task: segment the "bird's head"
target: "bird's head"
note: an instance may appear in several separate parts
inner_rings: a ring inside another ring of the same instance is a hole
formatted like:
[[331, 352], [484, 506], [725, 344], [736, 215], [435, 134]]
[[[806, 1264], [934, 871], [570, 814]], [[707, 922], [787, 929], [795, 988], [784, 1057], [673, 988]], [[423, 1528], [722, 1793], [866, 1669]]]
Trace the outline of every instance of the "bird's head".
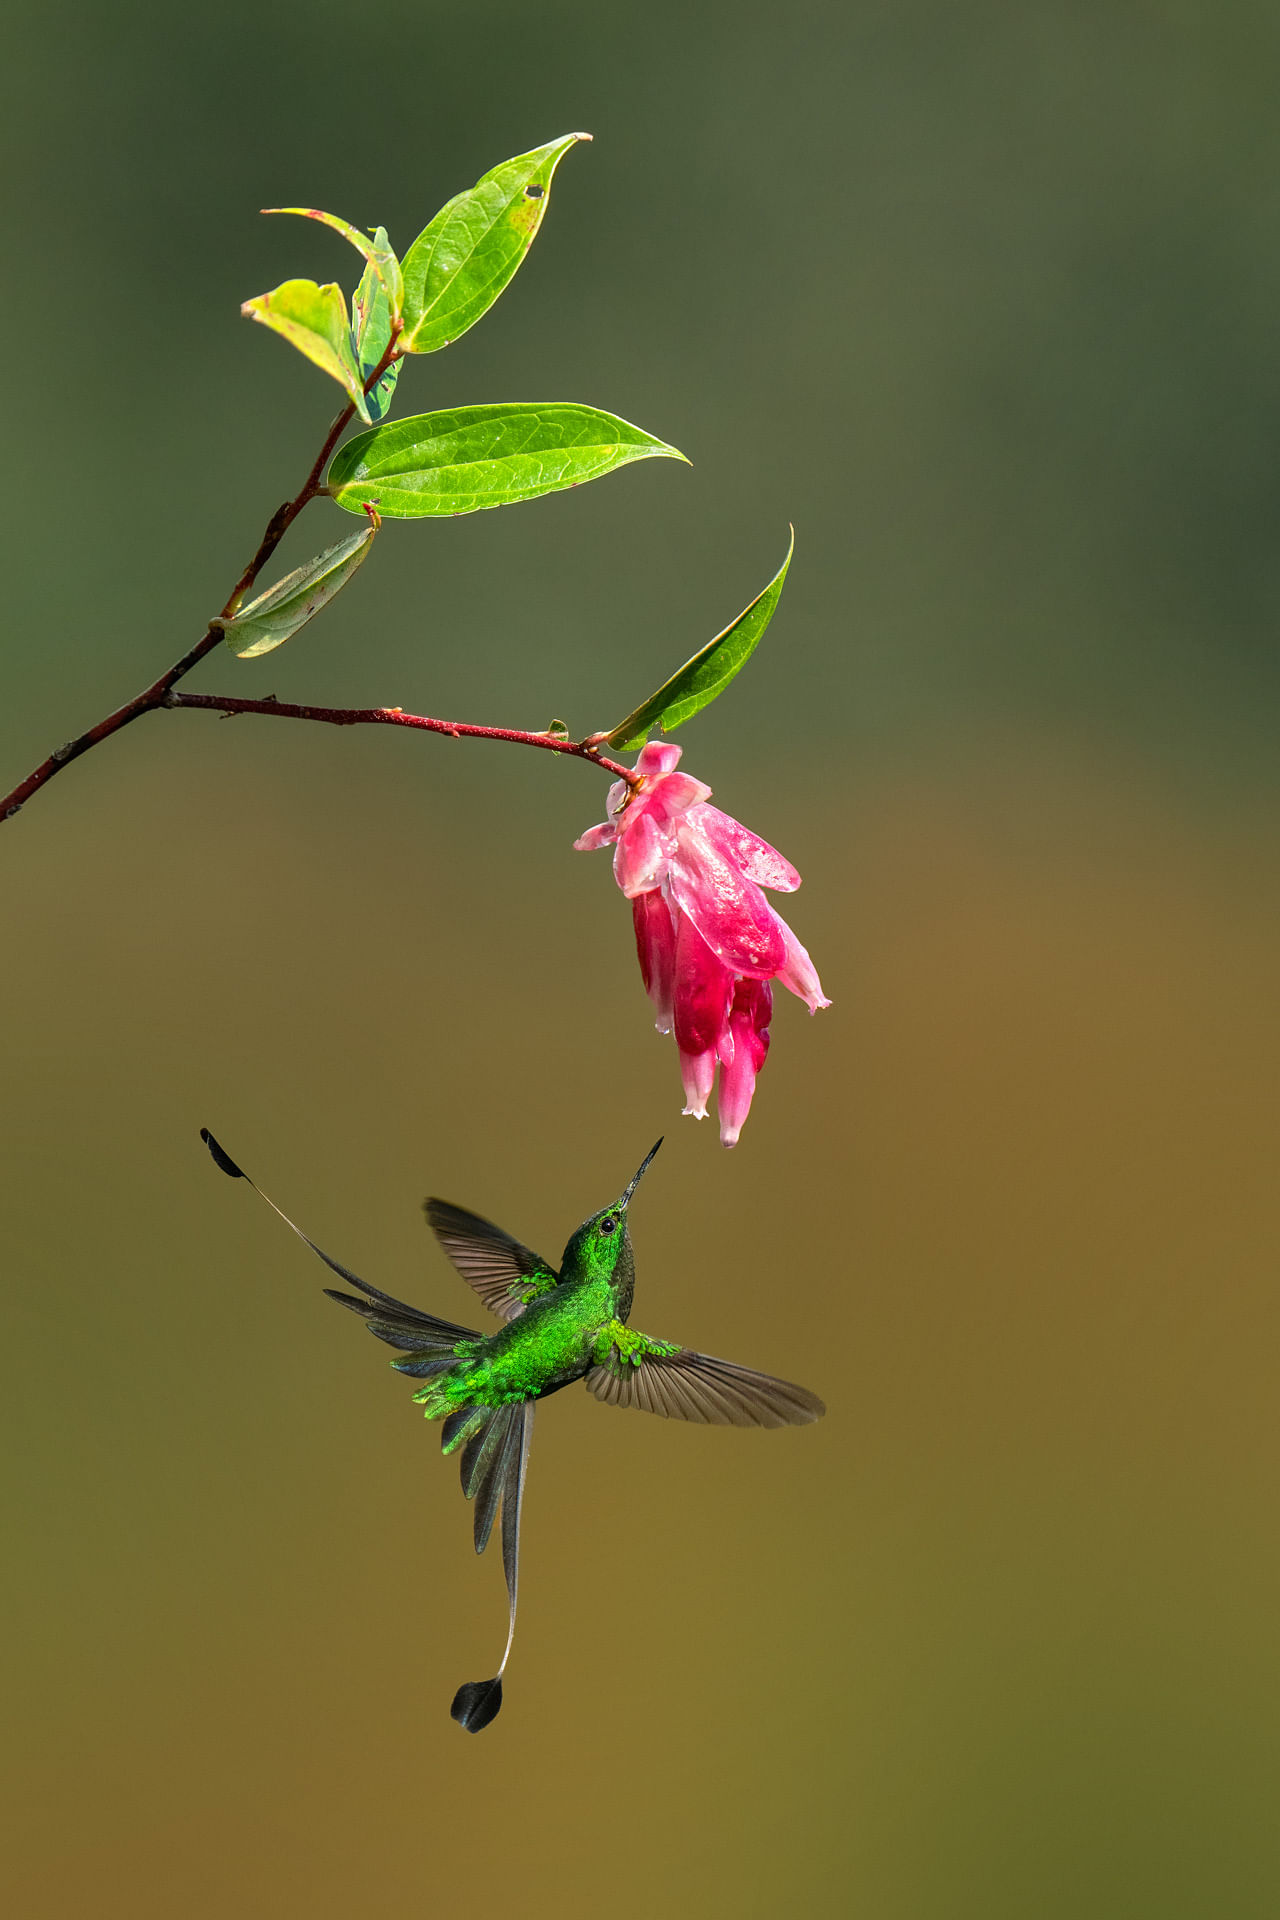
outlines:
[[639, 1183], [662, 1143], [660, 1139], [652, 1148], [619, 1198], [584, 1222], [571, 1237], [565, 1251], [564, 1273], [572, 1272], [576, 1277], [604, 1280], [626, 1291], [628, 1309], [634, 1278], [634, 1265], [628, 1225], [629, 1205]]

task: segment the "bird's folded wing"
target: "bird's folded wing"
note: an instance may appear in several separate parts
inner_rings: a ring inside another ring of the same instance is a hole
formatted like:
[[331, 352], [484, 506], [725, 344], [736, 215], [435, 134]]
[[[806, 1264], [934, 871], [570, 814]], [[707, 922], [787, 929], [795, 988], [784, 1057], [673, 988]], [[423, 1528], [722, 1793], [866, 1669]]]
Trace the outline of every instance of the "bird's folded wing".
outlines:
[[806, 1424], [823, 1416], [825, 1405], [808, 1390], [766, 1374], [687, 1349], [664, 1352], [642, 1351], [638, 1359], [621, 1356], [615, 1348], [606, 1361], [587, 1372], [586, 1385], [599, 1400], [612, 1405], [633, 1407], [666, 1417], [706, 1424], [771, 1427]]
[[487, 1307], [506, 1321], [522, 1313], [528, 1301], [555, 1286], [559, 1275], [547, 1262], [490, 1222], [440, 1199], [429, 1198], [424, 1207], [428, 1223], [450, 1261]]

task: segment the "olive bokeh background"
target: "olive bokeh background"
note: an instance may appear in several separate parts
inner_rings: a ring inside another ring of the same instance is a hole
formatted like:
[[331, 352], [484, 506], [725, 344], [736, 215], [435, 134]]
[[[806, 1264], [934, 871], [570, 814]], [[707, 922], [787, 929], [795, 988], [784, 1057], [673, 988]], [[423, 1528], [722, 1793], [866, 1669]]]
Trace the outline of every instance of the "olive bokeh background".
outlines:
[[[604, 799], [591, 769], [514, 749], [194, 715], [153, 715], [67, 771], [0, 834], [5, 914], [0, 1177], [4, 1269], [3, 1896], [25, 1916], [389, 1915], [417, 1907], [488, 1916], [872, 1915], [881, 1920], [1273, 1915], [1280, 1901], [1276, 1121], [1276, 620], [1280, 607], [1280, 131], [1273, 110], [1280, 22], [1262, 5], [671, 5], [243, 5], [51, 4], [5, 16], [7, 539], [0, 785], [135, 690], [191, 642], [323, 436], [336, 390], [236, 307], [291, 274], [356, 276], [337, 237], [255, 211], [303, 200], [409, 239], [444, 199], [501, 158], [580, 125], [534, 253], [495, 311], [447, 355], [407, 366], [398, 410], [505, 397], [603, 404], [683, 447], [695, 466], [650, 462], [568, 495], [442, 524], [388, 525], [357, 584], [282, 654], [210, 662], [190, 684], [528, 725], [607, 726], [759, 590], [797, 525], [797, 560], [775, 625], [744, 679], [683, 734], [689, 765], [807, 876], [788, 910], [835, 1004], [814, 1022], [789, 1000], [740, 1150], [680, 1119], [675, 1053], [653, 1035], [608, 861], [569, 851]], [[322, 1300], [316, 1263], [202, 1153], [205, 1122], [318, 1240], [374, 1280], [463, 1319], [475, 1311], [420, 1222], [428, 1190], [491, 1214], [548, 1253], [668, 1135], [635, 1208], [639, 1326], [804, 1379], [830, 1402], [817, 1429], [747, 1435], [634, 1419], [566, 1393], [537, 1420], [520, 1624], [503, 1718], [476, 1742], [447, 1721], [453, 1687], [491, 1668], [506, 1613], [497, 1555], [475, 1561], [456, 1480], [377, 1347]], [[320, 502], [285, 545], [290, 565], [351, 527]]]

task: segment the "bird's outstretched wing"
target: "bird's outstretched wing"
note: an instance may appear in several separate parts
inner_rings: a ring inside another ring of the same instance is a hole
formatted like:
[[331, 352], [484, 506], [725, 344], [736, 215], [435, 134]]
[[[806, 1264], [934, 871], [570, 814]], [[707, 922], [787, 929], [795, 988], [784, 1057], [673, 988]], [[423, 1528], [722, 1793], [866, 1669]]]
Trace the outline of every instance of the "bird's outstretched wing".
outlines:
[[486, 1219], [442, 1200], [430, 1197], [423, 1206], [429, 1225], [452, 1264], [485, 1305], [505, 1321], [521, 1315], [529, 1301], [558, 1284], [558, 1273], [544, 1260]]
[[586, 1375], [586, 1385], [599, 1400], [612, 1405], [633, 1407], [665, 1417], [706, 1424], [771, 1427], [807, 1424], [821, 1417], [826, 1410], [822, 1401], [801, 1386], [717, 1358], [649, 1338], [615, 1323], [608, 1352]]

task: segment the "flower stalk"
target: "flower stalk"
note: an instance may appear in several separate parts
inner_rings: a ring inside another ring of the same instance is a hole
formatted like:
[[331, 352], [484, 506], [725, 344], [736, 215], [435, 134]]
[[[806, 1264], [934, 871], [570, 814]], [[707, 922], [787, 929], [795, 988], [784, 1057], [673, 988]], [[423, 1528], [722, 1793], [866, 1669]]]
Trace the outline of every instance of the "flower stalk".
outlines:
[[576, 742], [556, 732], [539, 732], [493, 727], [407, 713], [400, 707], [357, 708], [347, 709], [279, 702], [273, 698], [253, 699], [228, 696], [170, 692], [159, 704], [170, 710], [217, 711], [225, 717], [252, 714], [345, 726], [366, 724], [398, 726], [458, 738], [474, 738], [524, 745], [587, 761], [633, 787], [641, 778], [630, 769], [602, 754], [592, 737]]

